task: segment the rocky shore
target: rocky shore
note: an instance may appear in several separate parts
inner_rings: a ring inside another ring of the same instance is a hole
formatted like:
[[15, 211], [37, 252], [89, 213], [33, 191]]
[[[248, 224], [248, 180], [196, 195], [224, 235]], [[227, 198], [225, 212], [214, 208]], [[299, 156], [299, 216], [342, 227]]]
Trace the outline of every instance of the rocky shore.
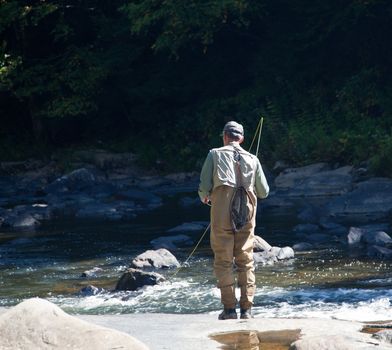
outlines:
[[56, 306], [44, 300], [36, 298], [25, 301], [11, 309], [0, 309], [0, 350], [28, 349], [32, 350], [68, 348], [89, 350], [114, 349], [144, 350], [173, 349], [191, 350], [200, 349], [235, 348], [258, 349], [261, 344], [271, 349], [268, 344], [280, 345], [279, 349], [302, 350], [326, 350], [377, 349], [382, 350], [391, 349], [391, 323], [385, 322], [380, 326], [379, 331], [372, 335], [360, 331], [371, 326], [363, 323], [325, 319], [308, 319], [256, 318], [249, 320], [236, 320], [218, 321], [215, 314], [182, 315], [166, 314], [143, 314], [92, 316], [86, 315], [76, 317], [68, 315]]

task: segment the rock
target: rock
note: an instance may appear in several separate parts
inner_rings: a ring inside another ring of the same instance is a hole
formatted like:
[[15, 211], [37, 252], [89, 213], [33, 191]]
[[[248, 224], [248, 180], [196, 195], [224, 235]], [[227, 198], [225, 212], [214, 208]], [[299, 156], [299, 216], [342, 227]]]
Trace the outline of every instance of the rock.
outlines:
[[291, 344], [289, 350], [349, 350], [353, 350], [353, 345], [357, 342], [355, 339], [341, 335], [329, 335], [327, 336], [317, 336], [309, 337], [302, 339], [298, 340]]
[[382, 341], [387, 343], [392, 344], [392, 330], [388, 329], [385, 329], [373, 334], [372, 337], [380, 341]]
[[272, 247], [269, 252], [276, 256], [277, 259], [279, 260], [283, 260], [287, 259], [294, 258], [294, 250], [290, 247], [282, 247], [284, 248], [276, 247]]
[[320, 229], [318, 225], [312, 224], [298, 224], [300, 225], [296, 225], [293, 229], [294, 232], [299, 233], [315, 233], [320, 231]]
[[276, 255], [268, 251], [264, 251], [262, 252], [254, 252], [253, 255], [254, 261], [256, 264], [265, 265], [272, 265], [276, 262], [278, 261]]
[[350, 227], [349, 232], [347, 236], [347, 239], [349, 246], [357, 245], [361, 243], [363, 234], [364, 234], [363, 230], [357, 227]]
[[7, 220], [7, 224], [12, 227], [17, 228], [34, 228], [40, 225], [40, 222], [37, 220], [31, 215], [26, 213], [16, 217]]
[[104, 290], [103, 288], [99, 288], [92, 285], [89, 285], [81, 289], [79, 294], [82, 296], [86, 297], [87, 296], [92, 296], [97, 295], [103, 292], [104, 292]]
[[148, 192], [133, 188], [134, 189], [130, 189], [123, 191], [120, 192], [119, 195], [120, 196], [138, 203], [153, 205], [158, 206], [162, 205], [162, 199], [158, 196]]
[[103, 271], [103, 269], [98, 267], [95, 267], [89, 270], [84, 271], [81, 275], [81, 277], [86, 278], [98, 277], [97, 276], [98, 273]]
[[105, 150], [99, 149], [94, 149], [90, 150], [77, 151], [73, 155], [74, 158], [82, 162], [92, 164], [103, 170], [108, 170], [132, 166], [134, 167], [137, 159], [136, 155], [132, 153], [115, 153], [109, 152]]
[[128, 219], [136, 216], [135, 210], [136, 212], [135, 204], [132, 202], [122, 202], [104, 203], [98, 202], [94, 202], [88, 203], [81, 208], [76, 211], [75, 216], [82, 219], [101, 219], [114, 221], [117, 220]]
[[354, 190], [339, 197], [327, 203], [324, 209], [324, 214], [326, 218], [331, 218], [335, 221], [341, 223], [350, 222], [365, 223], [388, 218], [388, 217], [392, 210], [392, 180], [385, 178], [374, 178], [357, 184]]
[[199, 221], [195, 221], [195, 222], [184, 223], [180, 225], [165, 231], [170, 233], [177, 232], [182, 232], [197, 231], [201, 231], [203, 230], [208, 226], [208, 222]]
[[382, 259], [392, 259], [392, 249], [390, 249], [383, 247], [375, 245], [371, 245], [373, 246], [368, 247], [367, 251], [367, 255], [370, 257], [376, 257]]
[[268, 251], [271, 249], [271, 245], [258, 235], [255, 235], [254, 238], [254, 244], [253, 251], [255, 252], [264, 251]]
[[313, 249], [313, 245], [307, 242], [301, 242], [294, 244], [293, 247], [292, 247], [294, 251], [299, 251], [297, 252], [303, 251], [307, 251]]
[[324, 197], [341, 195], [352, 189], [352, 167], [348, 166], [332, 170], [324, 163], [319, 163], [299, 168], [293, 168], [284, 170], [275, 180], [276, 191], [279, 193], [284, 193], [289, 197]]
[[193, 240], [188, 236], [179, 234], [181, 235], [170, 236], [160, 237], [149, 242], [153, 245], [154, 250], [155, 249], [164, 248], [169, 250], [173, 250], [177, 249], [178, 246], [189, 246], [193, 244]]
[[127, 334], [80, 320], [79, 318], [68, 315], [57, 306], [45, 300], [37, 298], [25, 300], [0, 316], [0, 328], [1, 350], [25, 349], [34, 350], [57, 349], [73, 349], [96, 350], [112, 349], [145, 350], [149, 349], [143, 343], [132, 337]]
[[161, 282], [165, 281], [165, 279], [162, 275], [152, 272], [144, 272], [138, 269], [129, 268], [122, 276], [118, 282], [115, 288], [117, 290], [126, 290], [133, 291], [144, 286], [149, 285], [155, 285]]
[[343, 235], [345, 235], [347, 232], [347, 228], [344, 226], [343, 225], [332, 222], [331, 221], [321, 220], [319, 224], [322, 229], [328, 231], [328, 234]]
[[73, 171], [57, 179], [46, 187], [45, 191], [48, 193], [64, 193], [84, 190], [92, 187], [96, 185], [99, 181], [96, 175], [91, 171], [85, 168], [81, 168]]
[[178, 261], [175, 256], [166, 249], [161, 249], [155, 250], [149, 250], [139, 255], [132, 260], [131, 266], [137, 268], [164, 268], [179, 267], [180, 265]]
[[373, 229], [378, 227], [371, 227], [350, 227], [350, 229], [347, 238], [348, 243], [350, 246], [357, 245], [361, 243], [372, 245], [385, 246], [392, 245], [392, 239], [386, 232], [382, 231], [375, 230]]

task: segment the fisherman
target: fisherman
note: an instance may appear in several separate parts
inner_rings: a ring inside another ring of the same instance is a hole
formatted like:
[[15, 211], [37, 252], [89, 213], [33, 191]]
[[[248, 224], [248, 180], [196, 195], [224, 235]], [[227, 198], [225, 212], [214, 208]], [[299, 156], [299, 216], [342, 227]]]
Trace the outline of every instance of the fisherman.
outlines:
[[224, 309], [218, 318], [222, 320], [231, 319], [237, 319], [236, 307], [237, 301], [235, 295], [235, 280], [233, 270], [233, 262], [237, 272], [237, 283], [241, 292], [240, 303], [240, 319], [248, 319], [253, 317], [251, 311], [256, 287], [253, 256], [254, 234], [256, 214], [257, 198], [266, 198], [269, 192], [269, 188], [260, 163], [257, 157], [246, 151], [240, 145], [244, 139], [244, 131], [242, 125], [234, 121], [230, 121], [225, 125], [222, 133], [224, 147], [211, 149], [208, 154], [202, 168], [198, 193], [202, 202], [211, 205], [211, 233], [210, 237], [211, 247], [214, 253], [214, 272], [217, 279], [217, 285], [221, 293], [221, 299]]

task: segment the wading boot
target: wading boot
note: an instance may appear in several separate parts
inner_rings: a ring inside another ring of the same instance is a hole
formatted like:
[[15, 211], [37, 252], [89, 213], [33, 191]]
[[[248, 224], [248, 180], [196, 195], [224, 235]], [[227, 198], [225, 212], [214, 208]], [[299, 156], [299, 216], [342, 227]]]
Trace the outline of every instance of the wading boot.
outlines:
[[240, 319], [249, 319], [253, 318], [253, 316], [251, 312], [251, 311], [250, 307], [249, 309], [241, 309], [240, 312]]
[[237, 319], [237, 314], [235, 309], [224, 309], [220, 315], [218, 317], [219, 320], [236, 319]]

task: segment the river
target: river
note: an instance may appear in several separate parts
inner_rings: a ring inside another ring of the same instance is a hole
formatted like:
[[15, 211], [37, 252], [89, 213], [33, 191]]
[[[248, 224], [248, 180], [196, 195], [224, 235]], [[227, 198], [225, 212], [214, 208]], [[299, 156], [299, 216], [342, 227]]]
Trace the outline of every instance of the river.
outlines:
[[[208, 208], [185, 209], [177, 205], [177, 199], [168, 197], [161, 208], [126, 222], [54, 221], [43, 225], [34, 232], [22, 232], [4, 231], [0, 232], [0, 306], [12, 306], [27, 298], [38, 296], [47, 299], [73, 314], [106, 314], [160, 312], [165, 313], [217, 313], [221, 308], [218, 291], [212, 271], [212, 257], [207, 236], [186, 267], [185, 265], [174, 277], [174, 270], [159, 270], [168, 280], [160, 285], [147, 287], [134, 292], [116, 292], [112, 291], [123, 270], [128, 266], [133, 257], [151, 248], [150, 241], [165, 234], [168, 229], [185, 222], [208, 220]], [[257, 266], [256, 273], [258, 290], [255, 297], [254, 314], [258, 317], [321, 317], [363, 321], [391, 319], [392, 266], [390, 262], [352, 256], [343, 244], [333, 243], [309, 252], [298, 253], [294, 259], [269, 266]], [[295, 223], [290, 216], [262, 215], [258, 217], [257, 233], [272, 245], [279, 246], [291, 245], [297, 241], [290, 230]], [[97, 295], [85, 295], [79, 291], [87, 285], [93, 285], [102, 289]], [[179, 249], [174, 253], [180, 262], [184, 262], [193, 247]], [[83, 272], [96, 267], [103, 269], [95, 277], [86, 279], [80, 276]], [[196, 242], [201, 235], [202, 231], [190, 235]]]

